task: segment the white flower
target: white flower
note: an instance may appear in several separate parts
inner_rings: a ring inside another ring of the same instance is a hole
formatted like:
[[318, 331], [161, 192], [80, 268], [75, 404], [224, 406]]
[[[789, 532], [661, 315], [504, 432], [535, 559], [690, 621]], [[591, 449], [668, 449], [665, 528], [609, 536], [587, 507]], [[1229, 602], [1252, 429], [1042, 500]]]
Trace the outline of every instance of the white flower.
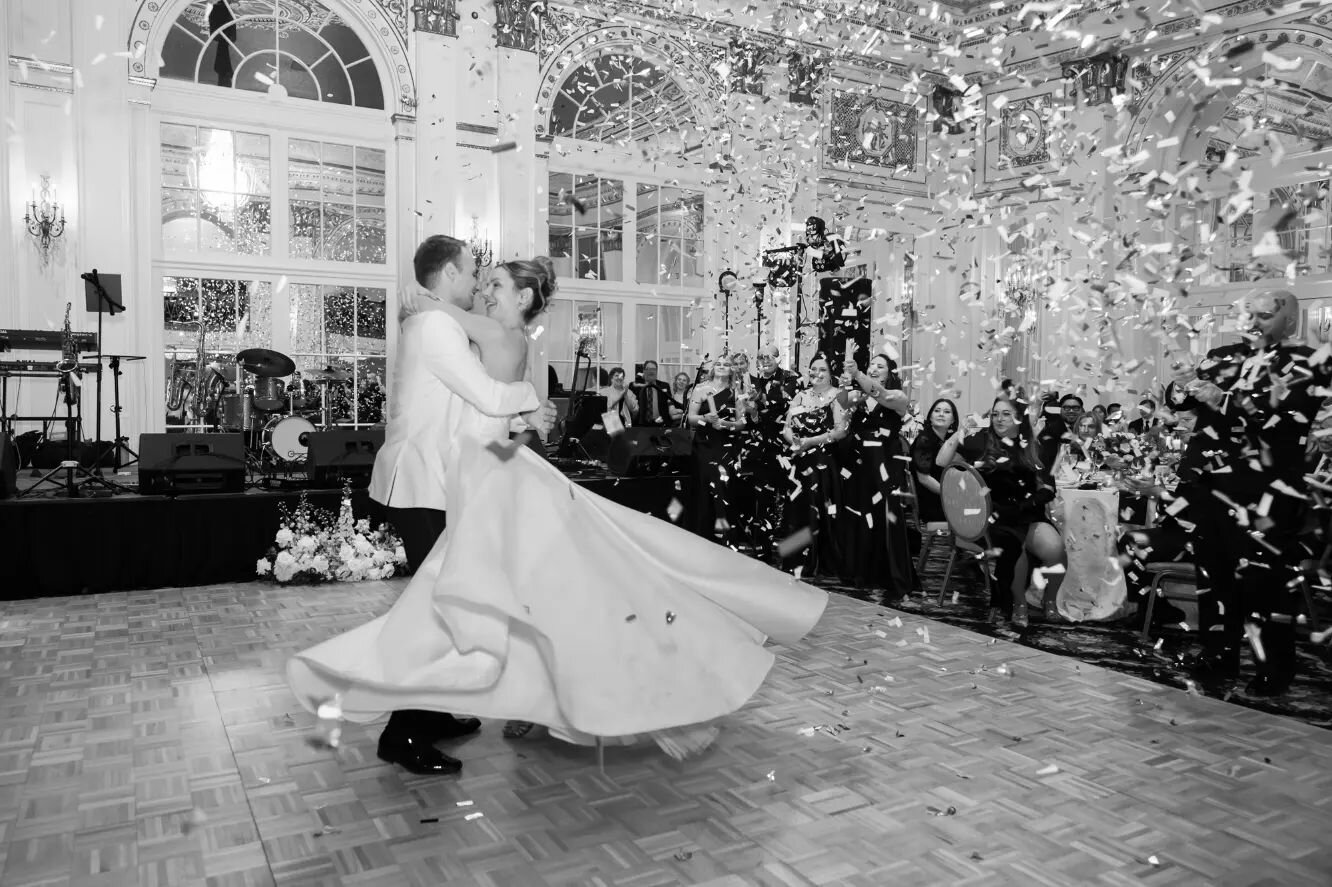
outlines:
[[281, 548], [286, 548], [290, 546], [294, 540], [294, 536], [291, 530], [284, 527], [277, 532], [275, 539], [276, 544]]
[[306, 535], [301, 537], [297, 543], [297, 548], [304, 552], [313, 552], [317, 546], [316, 540], [312, 536]]
[[363, 518], [356, 522], [354, 526], [355, 532], [362, 534], [366, 534], [370, 532], [370, 524], [368, 518]]
[[397, 564], [406, 564], [407, 560], [404, 546], [399, 545], [394, 552], [394, 559]]
[[380, 549], [374, 550], [373, 559], [374, 563], [378, 565], [382, 565], [391, 561], [392, 559], [392, 554], [386, 550]]
[[349, 543], [343, 542], [340, 547], [338, 554], [339, 560], [346, 564], [355, 559], [355, 551]]
[[329, 572], [330, 565], [328, 559], [322, 555], [318, 555], [312, 559], [311, 564], [312, 568], [321, 574], [327, 576]]
[[396, 569], [395, 565], [391, 564], [385, 564], [380, 568], [379, 575], [379, 579], [388, 579], [393, 577]]
[[272, 564], [266, 559], [259, 559], [256, 565], [257, 576], [268, 575], [272, 570]]
[[275, 561], [273, 569], [274, 576], [279, 583], [290, 582], [298, 570], [296, 560], [288, 551], [283, 551], [278, 556]]
[[375, 549], [364, 536], [358, 535], [353, 537], [352, 543], [355, 548], [357, 553], [361, 555], [371, 555]]

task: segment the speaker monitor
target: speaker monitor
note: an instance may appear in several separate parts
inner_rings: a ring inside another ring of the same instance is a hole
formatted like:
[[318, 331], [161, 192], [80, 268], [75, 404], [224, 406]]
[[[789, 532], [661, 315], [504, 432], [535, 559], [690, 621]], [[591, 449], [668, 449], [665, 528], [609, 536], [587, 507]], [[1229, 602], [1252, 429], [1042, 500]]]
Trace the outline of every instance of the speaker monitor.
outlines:
[[139, 493], [144, 494], [239, 493], [244, 489], [245, 467], [245, 448], [243, 435], [239, 433], [216, 434], [204, 433], [144, 433], [139, 438]]
[[[62, 439], [39, 439], [32, 451], [29, 462], [33, 468], [41, 470], [50, 470], [58, 467], [70, 458], [70, 448], [66, 440]], [[111, 468], [114, 464], [115, 448], [113, 442], [103, 441], [96, 443], [89, 441], [76, 441], [73, 448], [73, 459], [84, 468], [90, 469], [97, 463], [104, 468]]]
[[376, 454], [384, 444], [385, 434], [383, 429], [341, 430], [314, 432], [308, 436], [307, 468], [312, 485], [318, 487], [337, 487], [347, 482], [358, 489], [369, 485]]
[[606, 461], [610, 472], [621, 477], [651, 476], [663, 473], [670, 468], [674, 455], [674, 444], [667, 429], [650, 427], [630, 427], [610, 439], [609, 452]]

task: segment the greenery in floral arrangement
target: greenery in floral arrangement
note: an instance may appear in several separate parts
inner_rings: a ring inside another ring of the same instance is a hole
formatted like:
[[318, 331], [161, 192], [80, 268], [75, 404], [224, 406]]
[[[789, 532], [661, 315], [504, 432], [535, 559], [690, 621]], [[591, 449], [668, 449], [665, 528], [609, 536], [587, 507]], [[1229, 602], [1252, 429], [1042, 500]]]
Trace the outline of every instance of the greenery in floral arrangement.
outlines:
[[358, 581], [390, 578], [406, 570], [406, 556], [401, 540], [387, 523], [372, 530], [367, 519], [355, 520], [352, 509], [350, 486], [344, 485], [340, 508], [336, 518], [329, 511], [312, 507], [306, 492], [302, 492], [294, 510], [284, 505], [279, 507], [279, 528], [266, 556], [258, 560], [256, 568], [258, 576], [271, 578], [281, 584], [298, 583], [309, 584], [327, 581]]

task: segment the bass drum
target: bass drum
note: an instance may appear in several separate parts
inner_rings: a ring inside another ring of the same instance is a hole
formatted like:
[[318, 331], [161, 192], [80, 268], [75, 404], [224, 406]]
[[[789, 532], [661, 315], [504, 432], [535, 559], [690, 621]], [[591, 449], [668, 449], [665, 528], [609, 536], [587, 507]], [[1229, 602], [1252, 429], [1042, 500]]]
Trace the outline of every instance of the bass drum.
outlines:
[[317, 430], [312, 422], [298, 416], [287, 416], [272, 419], [264, 429], [263, 440], [264, 446], [274, 458], [281, 461], [296, 462], [305, 462], [308, 452], [308, 436]]

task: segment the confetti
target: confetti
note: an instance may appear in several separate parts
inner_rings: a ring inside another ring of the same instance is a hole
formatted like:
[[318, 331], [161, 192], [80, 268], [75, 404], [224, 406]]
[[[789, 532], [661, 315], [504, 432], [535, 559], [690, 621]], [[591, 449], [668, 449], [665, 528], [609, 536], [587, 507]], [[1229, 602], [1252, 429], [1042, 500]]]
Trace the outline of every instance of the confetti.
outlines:
[[480, 812], [474, 812], [476, 813], [471, 813], [464, 816], [465, 821], [472, 821], [484, 817], [484, 814]]
[[1038, 776], [1054, 775], [1060, 772], [1058, 766], [1051, 764], [1053, 765], [1048, 765], [1037, 772]]

